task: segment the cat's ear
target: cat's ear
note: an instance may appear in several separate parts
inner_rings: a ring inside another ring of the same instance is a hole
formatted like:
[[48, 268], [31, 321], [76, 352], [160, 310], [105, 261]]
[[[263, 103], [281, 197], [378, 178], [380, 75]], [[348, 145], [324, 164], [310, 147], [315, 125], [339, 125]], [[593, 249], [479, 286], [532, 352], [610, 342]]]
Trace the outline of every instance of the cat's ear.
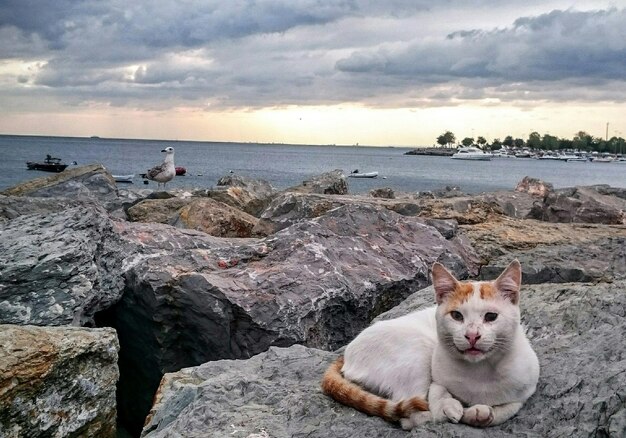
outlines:
[[457, 280], [442, 264], [435, 262], [432, 267], [431, 275], [433, 284], [435, 291], [435, 299], [437, 304], [441, 304], [446, 298], [448, 296], [454, 292], [458, 282]]
[[518, 260], [514, 260], [509, 265], [494, 282], [497, 291], [505, 297], [509, 299], [512, 303], [517, 305], [519, 302], [519, 298], [521, 283], [521, 278], [522, 274], [521, 270], [521, 266]]

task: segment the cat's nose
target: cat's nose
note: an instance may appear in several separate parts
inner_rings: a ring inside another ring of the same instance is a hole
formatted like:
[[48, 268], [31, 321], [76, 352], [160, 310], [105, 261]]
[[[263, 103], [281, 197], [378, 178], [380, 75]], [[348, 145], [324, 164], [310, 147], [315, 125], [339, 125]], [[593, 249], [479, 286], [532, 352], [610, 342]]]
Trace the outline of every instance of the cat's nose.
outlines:
[[469, 341], [470, 345], [473, 347], [476, 343], [481, 337], [481, 335], [477, 332], [469, 332], [465, 334], [465, 338]]

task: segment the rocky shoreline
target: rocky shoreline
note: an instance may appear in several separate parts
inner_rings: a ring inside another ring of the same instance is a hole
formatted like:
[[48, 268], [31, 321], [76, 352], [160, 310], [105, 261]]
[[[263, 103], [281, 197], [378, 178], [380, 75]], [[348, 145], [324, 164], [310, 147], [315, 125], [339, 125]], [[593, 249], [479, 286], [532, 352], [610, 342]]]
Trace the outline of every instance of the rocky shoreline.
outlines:
[[[427, 193], [398, 193], [382, 187], [368, 195], [350, 195], [346, 176], [337, 169], [278, 193], [266, 182], [235, 175], [222, 178], [215, 189], [159, 192], [143, 189], [120, 189], [102, 165], [89, 165], [0, 192], [0, 325], [0, 338], [12, 341], [0, 344], [0, 437], [43, 436], [115, 436], [117, 426], [135, 436], [336, 437], [363, 436], [623, 436], [626, 431], [626, 380], [624, 290], [626, 278], [626, 189], [606, 186], [579, 187], [556, 190], [545, 182], [526, 177], [515, 190], [469, 196], [454, 187]], [[492, 279], [514, 257], [522, 262], [525, 287], [524, 319], [544, 370], [539, 391], [514, 420], [484, 432], [457, 425], [433, 425], [408, 434], [395, 426], [337, 405], [322, 395], [317, 384], [324, 368], [342, 347], [375, 318], [396, 315], [433, 303], [427, 270], [434, 261], [442, 262], [460, 278]], [[41, 420], [24, 421], [15, 407], [28, 406]], [[116, 400], [110, 390], [119, 373]]]

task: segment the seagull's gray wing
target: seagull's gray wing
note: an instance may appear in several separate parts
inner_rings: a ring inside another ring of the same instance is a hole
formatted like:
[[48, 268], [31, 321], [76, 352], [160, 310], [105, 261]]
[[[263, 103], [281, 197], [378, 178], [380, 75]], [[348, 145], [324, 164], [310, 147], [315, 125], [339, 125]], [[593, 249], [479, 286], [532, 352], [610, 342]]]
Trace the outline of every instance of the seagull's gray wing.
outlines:
[[148, 170], [146, 174], [147, 178], [152, 179], [156, 177], [159, 174], [165, 171], [166, 169], [166, 164], [165, 162], [152, 168]]

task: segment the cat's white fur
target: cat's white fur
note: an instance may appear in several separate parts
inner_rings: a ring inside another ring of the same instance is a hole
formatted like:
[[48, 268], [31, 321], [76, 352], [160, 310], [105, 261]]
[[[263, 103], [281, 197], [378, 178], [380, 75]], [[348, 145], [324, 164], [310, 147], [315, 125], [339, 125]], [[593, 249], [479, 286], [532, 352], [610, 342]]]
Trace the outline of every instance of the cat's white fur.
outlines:
[[[401, 421], [402, 427], [408, 429], [426, 421], [443, 421], [460, 422], [481, 427], [499, 424], [516, 414], [526, 400], [534, 393], [539, 375], [539, 362], [520, 324], [519, 291], [522, 269], [515, 260], [496, 281], [486, 284], [496, 293], [489, 297], [481, 299], [481, 282], [460, 283], [441, 265], [433, 266], [433, 281], [438, 305], [396, 319], [378, 322], [363, 331], [346, 347], [342, 371], [345, 378], [396, 401], [417, 396], [429, 401], [429, 411], [415, 413]], [[489, 312], [498, 314], [496, 321], [487, 322], [484, 315]], [[452, 310], [462, 313], [463, 321], [457, 321], [451, 315]], [[459, 299], [459, 286], [465, 287], [464, 299]], [[473, 288], [468, 295], [468, 287]]]

